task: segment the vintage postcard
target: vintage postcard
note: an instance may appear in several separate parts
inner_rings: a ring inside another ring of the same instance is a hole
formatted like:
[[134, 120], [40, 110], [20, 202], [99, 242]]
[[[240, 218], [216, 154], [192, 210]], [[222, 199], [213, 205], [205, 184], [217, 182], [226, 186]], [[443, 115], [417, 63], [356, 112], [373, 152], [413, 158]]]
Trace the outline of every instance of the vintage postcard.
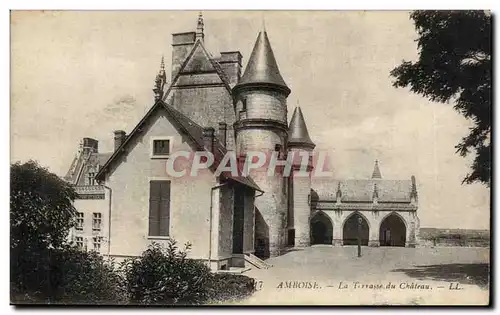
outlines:
[[490, 305], [491, 63], [491, 13], [482, 11], [11, 11], [11, 210], [11, 304], [215, 305]]

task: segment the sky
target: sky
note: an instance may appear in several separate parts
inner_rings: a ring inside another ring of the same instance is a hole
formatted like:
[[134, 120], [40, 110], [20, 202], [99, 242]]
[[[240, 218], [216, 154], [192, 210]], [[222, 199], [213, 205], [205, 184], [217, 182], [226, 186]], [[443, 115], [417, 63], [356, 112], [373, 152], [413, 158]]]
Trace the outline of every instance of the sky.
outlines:
[[[416, 32], [407, 11], [205, 11], [205, 46], [215, 57], [222, 51], [241, 51], [245, 66], [258, 33], [264, 23], [282, 75], [292, 92], [288, 98], [289, 120], [295, 105], [300, 105], [317, 150], [328, 150], [335, 177], [341, 179], [362, 179], [371, 177], [374, 161], [378, 159], [383, 179], [409, 179], [413, 174], [417, 180], [419, 196], [419, 219], [422, 227], [488, 229], [490, 208], [489, 189], [480, 184], [461, 185], [474, 157], [463, 158], [455, 153], [455, 145], [468, 133], [471, 123], [455, 111], [452, 104], [434, 103], [405, 89], [394, 89], [389, 72], [404, 60], [417, 60]], [[34, 159], [59, 175], [64, 175], [76, 153], [81, 137], [98, 138], [100, 152], [110, 152], [113, 147], [113, 130], [122, 129], [129, 132], [153, 104], [153, 83], [163, 54], [168, 74], [171, 57], [171, 33], [195, 31], [198, 11], [24, 11], [11, 14], [11, 162]]]

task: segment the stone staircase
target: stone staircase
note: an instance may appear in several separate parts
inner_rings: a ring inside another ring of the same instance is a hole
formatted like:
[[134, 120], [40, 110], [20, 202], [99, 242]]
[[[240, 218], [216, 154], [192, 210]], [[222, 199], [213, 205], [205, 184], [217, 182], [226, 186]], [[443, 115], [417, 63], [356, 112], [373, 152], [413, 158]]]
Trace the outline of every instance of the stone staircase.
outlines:
[[272, 265], [268, 263], [254, 255], [250, 253], [246, 253], [244, 257], [246, 262], [258, 269], [267, 269], [271, 267], [272, 267]]

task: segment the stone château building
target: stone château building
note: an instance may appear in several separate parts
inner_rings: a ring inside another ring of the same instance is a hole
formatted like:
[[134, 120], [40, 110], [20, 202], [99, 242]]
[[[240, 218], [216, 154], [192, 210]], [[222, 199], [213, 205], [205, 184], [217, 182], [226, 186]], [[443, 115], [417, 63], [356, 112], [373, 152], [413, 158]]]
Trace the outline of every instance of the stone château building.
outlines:
[[172, 237], [180, 243], [192, 243], [190, 257], [209, 261], [213, 270], [262, 264], [256, 256], [265, 257], [280, 255], [288, 246], [303, 247], [315, 244], [348, 245], [357, 243], [358, 220], [361, 224], [363, 246], [415, 246], [419, 225], [417, 214], [418, 199], [415, 178], [408, 180], [383, 180], [377, 162], [371, 178], [364, 180], [328, 180], [317, 184], [309, 177], [295, 176], [300, 166], [293, 164], [291, 176], [283, 176], [279, 171], [270, 177], [265, 171], [257, 169], [248, 176], [215, 175], [213, 168], [194, 177], [173, 178], [166, 173], [165, 163], [172, 153], [181, 150], [192, 152], [209, 151], [220, 161], [226, 152], [235, 152], [241, 162], [249, 151], [275, 152], [283, 162], [291, 151], [311, 156], [308, 171], [313, 169], [312, 161], [315, 145], [310, 136], [300, 106], [295, 109], [288, 125], [287, 97], [291, 92], [280, 72], [266, 30], [259, 33], [245, 70], [242, 72], [242, 56], [239, 51], [222, 52], [215, 58], [205, 48], [203, 18], [200, 14], [195, 32], [172, 34], [172, 62], [169, 85], [163, 61], [154, 86], [155, 103], [129, 134], [119, 130], [114, 132], [114, 152], [99, 153], [97, 140], [86, 137], [65, 178], [76, 186], [80, 198], [74, 203], [79, 212], [79, 226], [71, 236], [82, 247], [99, 250], [102, 254], [118, 258], [138, 256], [152, 242], [164, 242]]

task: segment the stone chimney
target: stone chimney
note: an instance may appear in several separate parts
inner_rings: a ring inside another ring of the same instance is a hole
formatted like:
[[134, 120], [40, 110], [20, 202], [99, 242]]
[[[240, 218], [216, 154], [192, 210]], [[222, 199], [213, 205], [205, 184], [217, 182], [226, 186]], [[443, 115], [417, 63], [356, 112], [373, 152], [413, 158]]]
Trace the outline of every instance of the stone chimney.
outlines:
[[114, 131], [114, 149], [115, 151], [121, 146], [124, 141], [126, 137], [126, 135], [125, 131], [121, 130], [118, 130]]
[[218, 138], [220, 142], [224, 147], [226, 146], [227, 130], [227, 124], [224, 122], [219, 122]]
[[196, 32], [187, 32], [183, 33], [178, 33], [172, 34], [172, 58], [171, 73], [172, 81], [179, 71], [183, 63], [192, 49], [194, 45], [196, 38]]
[[211, 127], [207, 127], [203, 129], [203, 137], [205, 149], [210, 152], [213, 153], [214, 138], [215, 130], [215, 129]]
[[84, 137], [86, 138], [83, 138], [82, 146], [82, 150], [84, 155], [87, 155], [91, 153], [98, 153], [98, 140], [90, 138]]
[[231, 87], [232, 87], [238, 83], [241, 77], [242, 67], [242, 54], [238, 51], [231, 52], [221, 52], [221, 57], [217, 60], [229, 80]]

